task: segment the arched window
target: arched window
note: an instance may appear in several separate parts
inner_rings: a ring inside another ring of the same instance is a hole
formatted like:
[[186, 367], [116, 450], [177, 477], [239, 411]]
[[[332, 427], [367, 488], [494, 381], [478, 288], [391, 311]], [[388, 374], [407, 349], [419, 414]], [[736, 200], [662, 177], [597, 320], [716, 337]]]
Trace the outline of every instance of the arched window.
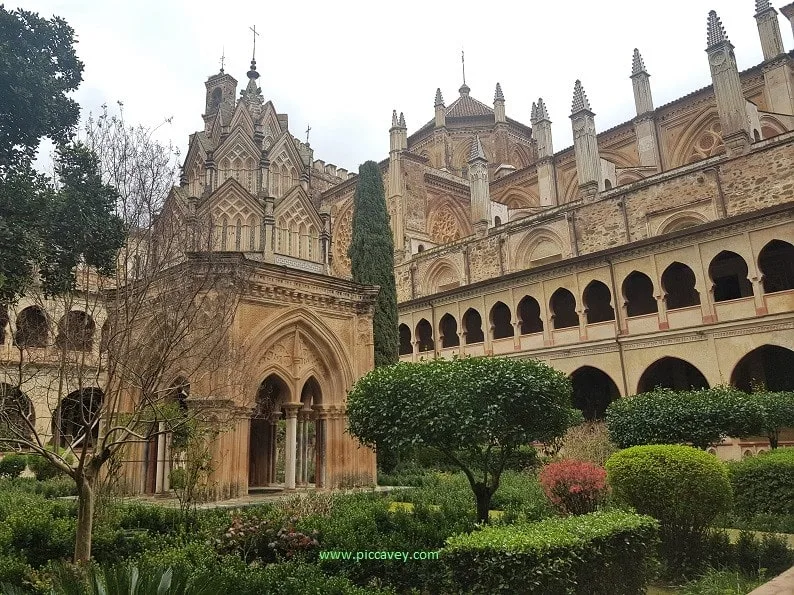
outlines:
[[63, 399], [53, 418], [53, 431], [58, 437], [58, 446], [64, 448], [70, 445], [84, 444], [87, 440], [89, 445], [94, 445], [98, 437], [99, 427], [99, 412], [102, 405], [103, 395], [102, 391], [96, 388], [88, 388], [73, 392]]
[[495, 216], [494, 219], [494, 226], [500, 226], [502, 223], [501, 219], [499, 216]]
[[399, 355], [407, 355], [412, 354], [413, 350], [411, 339], [411, 332], [409, 327], [405, 324], [400, 324], [398, 329], [399, 333]]
[[433, 329], [429, 322], [425, 319], [421, 319], [417, 325], [416, 330], [416, 335], [420, 352], [425, 352], [434, 350]]
[[30, 439], [32, 435], [32, 429], [35, 425], [35, 414], [32, 402], [27, 396], [16, 387], [5, 383], [0, 383], [0, 445], [3, 445], [2, 436]]
[[521, 335], [528, 334], [539, 333], [543, 332], [543, 322], [540, 317], [540, 305], [532, 296], [526, 296], [518, 303], [518, 315], [520, 322]]
[[692, 270], [686, 265], [679, 262], [674, 262], [667, 267], [662, 276], [661, 280], [663, 289], [666, 294], [667, 309], [674, 309], [698, 305], [700, 304], [700, 298], [699, 294], [695, 288], [695, 276]]
[[482, 320], [478, 311], [470, 307], [464, 314], [462, 321], [465, 340], [466, 344], [480, 343], [484, 341], [484, 334], [482, 328]]
[[583, 366], [571, 374], [571, 379], [573, 391], [572, 398], [572, 405], [581, 411], [586, 420], [590, 421], [604, 418], [605, 412], [609, 404], [619, 397], [619, 391], [614, 381], [604, 372], [600, 369], [588, 366]]
[[91, 351], [93, 344], [93, 337], [95, 329], [95, 325], [91, 316], [82, 311], [72, 311], [60, 319], [59, 325], [59, 332], [56, 338], [56, 343], [58, 347], [74, 350]]
[[737, 299], [753, 296], [752, 284], [748, 279], [748, 268], [744, 258], [732, 251], [722, 251], [711, 261], [708, 272], [714, 284], [713, 290], [715, 302]]
[[447, 313], [440, 319], [439, 327], [442, 345], [442, 348], [458, 347], [460, 342], [457, 332], [457, 323], [454, 317]]
[[643, 373], [640, 379], [637, 392], [642, 393], [651, 391], [658, 387], [676, 390], [687, 390], [709, 388], [708, 382], [700, 371], [690, 363], [681, 359], [673, 357], [664, 357], [650, 365]]
[[606, 191], [611, 190], [613, 186], [611, 181], [607, 179], [605, 179], [604, 183]]
[[608, 287], [601, 281], [594, 280], [589, 283], [584, 291], [583, 298], [586, 309], [587, 323], [591, 324], [613, 320], [615, 319], [614, 308], [610, 305], [611, 297], [611, 293]]
[[759, 267], [763, 275], [764, 292], [771, 293], [794, 289], [794, 244], [775, 239], [764, 246], [758, 257]]
[[423, 244], [419, 244], [417, 250], [419, 254], [425, 250], [425, 246]]
[[493, 339], [499, 339], [508, 338], [514, 336], [514, 330], [511, 321], [511, 313], [509, 307], [501, 301], [495, 303], [490, 312], [490, 319]]
[[22, 310], [17, 317], [16, 322], [15, 345], [22, 347], [43, 347], [47, 346], [48, 340], [48, 325], [46, 316], [41, 308], [37, 306], [31, 306]]
[[794, 351], [786, 348], [774, 345], [764, 345], [746, 354], [736, 365], [731, 376], [731, 384], [742, 390], [750, 392], [754, 387], [761, 387], [770, 391], [794, 391]]
[[555, 329], [562, 329], [571, 327], [575, 327], [579, 325], [579, 317], [576, 311], [576, 300], [573, 294], [568, 290], [564, 288], [558, 288], [552, 295], [550, 301], [550, 308], [552, 315], [553, 325]]
[[650, 278], [646, 275], [638, 271], [633, 271], [624, 280], [622, 289], [624, 297], [626, 301], [627, 315], [630, 317], [656, 313], [658, 312], [658, 304], [653, 294], [653, 284]]

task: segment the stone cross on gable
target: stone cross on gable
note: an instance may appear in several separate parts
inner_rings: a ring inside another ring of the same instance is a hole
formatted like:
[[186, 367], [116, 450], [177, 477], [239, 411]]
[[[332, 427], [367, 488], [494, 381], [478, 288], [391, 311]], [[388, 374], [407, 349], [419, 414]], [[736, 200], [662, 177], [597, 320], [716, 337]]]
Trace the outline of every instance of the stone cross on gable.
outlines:
[[309, 143], [309, 137], [311, 129], [310, 125], [308, 125], [306, 131], [306, 144], [308, 147]]

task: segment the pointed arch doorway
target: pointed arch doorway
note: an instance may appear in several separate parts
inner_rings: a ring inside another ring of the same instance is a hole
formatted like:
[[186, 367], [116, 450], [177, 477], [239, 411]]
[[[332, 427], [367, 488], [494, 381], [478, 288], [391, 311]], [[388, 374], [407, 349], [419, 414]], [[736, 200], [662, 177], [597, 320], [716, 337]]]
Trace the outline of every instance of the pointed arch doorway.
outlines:
[[269, 374], [261, 384], [257, 393], [254, 411], [251, 418], [249, 444], [249, 488], [257, 488], [283, 486], [284, 482], [285, 454], [285, 425], [282, 419], [282, 404], [290, 402], [290, 392], [287, 384], [278, 374]]

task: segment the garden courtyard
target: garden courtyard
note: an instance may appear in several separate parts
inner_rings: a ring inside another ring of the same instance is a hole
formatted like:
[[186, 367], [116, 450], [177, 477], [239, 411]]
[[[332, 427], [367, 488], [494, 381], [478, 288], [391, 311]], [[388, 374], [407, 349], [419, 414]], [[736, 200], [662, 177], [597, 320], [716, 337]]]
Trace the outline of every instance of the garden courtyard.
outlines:
[[[570, 384], [566, 376], [539, 362], [490, 357], [383, 366], [362, 378], [348, 395], [349, 431], [382, 454], [377, 488], [332, 491], [308, 489], [255, 494], [227, 502], [202, 502], [200, 476], [190, 492], [175, 480], [172, 497], [132, 498], [115, 495], [110, 481], [98, 489], [89, 562], [73, 566], [78, 510], [74, 480], [38, 455], [8, 453], [0, 462], [0, 582], [5, 593], [461, 593], [746, 594], [794, 565], [794, 448], [785, 448], [785, 418], [794, 397], [791, 393], [744, 393], [728, 387], [686, 392], [658, 390], [613, 402], [604, 421], [585, 421], [570, 405]], [[777, 449], [727, 464], [706, 449], [727, 435], [768, 435]]]

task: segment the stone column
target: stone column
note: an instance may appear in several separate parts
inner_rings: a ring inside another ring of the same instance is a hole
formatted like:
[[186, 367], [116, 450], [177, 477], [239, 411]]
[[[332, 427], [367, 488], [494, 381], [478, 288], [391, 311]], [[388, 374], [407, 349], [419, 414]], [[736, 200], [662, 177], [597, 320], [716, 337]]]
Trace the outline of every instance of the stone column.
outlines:
[[472, 226], [476, 234], [482, 236], [486, 234], [491, 221], [491, 206], [488, 176], [488, 165], [479, 136], [475, 136], [472, 145], [469, 160], [469, 168], [471, 215]]
[[315, 470], [315, 488], [324, 488], [326, 485], [326, 458], [327, 426], [328, 412], [324, 409], [322, 405], [315, 405], [313, 408], [316, 414], [315, 423], [315, 431], [316, 435], [315, 442], [316, 457]]
[[297, 452], [296, 475], [296, 485], [302, 485], [303, 481], [302, 480], [305, 463], [303, 456], [304, 449], [303, 446], [305, 420], [303, 413], [299, 412], [297, 420]]
[[285, 470], [285, 488], [289, 490], [295, 489], [296, 485], [296, 464], [297, 442], [297, 413], [302, 404], [289, 403], [284, 405], [286, 420]]
[[[165, 434], [161, 433], [157, 437], [157, 451], [156, 468], [155, 493], [162, 493], [163, 489], [163, 481], [165, 456]], [[158, 432], [164, 432], [164, 423], [159, 421], [158, 428]]]
[[262, 246], [262, 250], [264, 253], [264, 258], [266, 262], [273, 262], [275, 243], [274, 239], [275, 229], [274, 204], [274, 198], [267, 195], [264, 199], [264, 211], [263, 224], [261, 236]]
[[267, 471], [266, 484], [270, 485], [274, 484], [276, 480], [277, 460], [277, 447], [278, 425], [278, 420], [279, 414], [274, 414], [269, 424], [268, 447]]

